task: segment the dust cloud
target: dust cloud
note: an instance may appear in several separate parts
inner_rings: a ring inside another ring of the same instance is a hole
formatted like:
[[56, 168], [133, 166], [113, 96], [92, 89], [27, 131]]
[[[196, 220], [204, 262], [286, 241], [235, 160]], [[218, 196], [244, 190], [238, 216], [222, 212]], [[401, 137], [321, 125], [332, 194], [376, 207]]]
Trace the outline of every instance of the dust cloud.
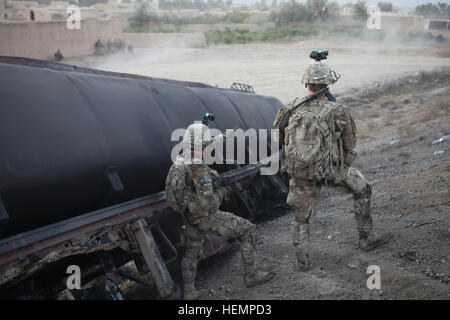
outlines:
[[121, 54], [105, 57], [87, 57], [77, 60], [73, 59], [66, 62], [105, 70], [187, 81], [196, 81], [221, 87], [230, 87], [234, 81], [253, 85], [258, 94], [274, 96], [283, 102], [287, 102], [297, 96], [306, 94], [306, 89], [299, 82], [304, 69], [312, 60], [308, 57], [310, 52], [319, 48], [329, 51], [328, 62], [332, 69], [341, 74], [342, 78], [331, 88], [334, 93], [341, 94], [351, 89], [370, 86], [376, 81], [388, 81], [420, 71], [450, 66], [450, 47], [449, 43], [437, 44], [429, 44], [417, 42], [404, 44], [397, 40], [397, 35], [393, 32], [386, 36], [386, 41], [380, 42], [374, 41], [356, 40], [346, 37], [332, 39], [316, 38], [298, 41], [270, 43], [257, 43], [234, 45], [217, 45], [200, 48], [174, 48], [170, 42], [151, 48], [135, 49], [133, 53]]

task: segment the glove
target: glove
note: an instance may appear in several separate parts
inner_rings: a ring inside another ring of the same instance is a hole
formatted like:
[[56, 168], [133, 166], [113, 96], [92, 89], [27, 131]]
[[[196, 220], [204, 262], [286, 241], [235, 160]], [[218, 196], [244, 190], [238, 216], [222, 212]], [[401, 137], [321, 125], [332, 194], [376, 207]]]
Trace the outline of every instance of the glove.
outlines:
[[221, 196], [221, 200], [229, 200], [229, 197], [231, 192], [231, 188], [228, 186], [223, 186], [219, 188], [218, 191]]
[[226, 135], [222, 133], [218, 135], [213, 138], [213, 143], [218, 144], [219, 144], [223, 143], [226, 138]]

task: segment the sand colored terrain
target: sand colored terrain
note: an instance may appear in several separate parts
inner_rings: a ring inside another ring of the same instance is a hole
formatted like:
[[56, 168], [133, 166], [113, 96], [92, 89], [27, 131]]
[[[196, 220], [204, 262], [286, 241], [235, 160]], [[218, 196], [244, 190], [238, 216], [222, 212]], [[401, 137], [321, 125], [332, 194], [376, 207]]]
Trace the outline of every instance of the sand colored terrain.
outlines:
[[[355, 117], [359, 129], [358, 158], [354, 164], [373, 185], [373, 218], [375, 231], [390, 231], [395, 236], [389, 243], [368, 253], [362, 252], [355, 247], [357, 234], [353, 215], [351, 196], [323, 189], [318, 214], [312, 224], [312, 270], [305, 273], [294, 270], [295, 257], [290, 235], [290, 224], [293, 219], [293, 212], [280, 212], [278, 217], [258, 224], [258, 261], [263, 268], [271, 269], [277, 274], [272, 281], [254, 288], [246, 288], [242, 281], [242, 265], [237, 241], [227, 252], [201, 262], [198, 271], [198, 287], [207, 291], [204, 299], [449, 299], [450, 255], [450, 148], [450, 140], [431, 146], [432, 141], [450, 133], [450, 58], [449, 44], [431, 45], [383, 43], [345, 39], [311, 40], [281, 43], [213, 46], [201, 49], [154, 48], [137, 51], [132, 55], [118, 55], [105, 58], [89, 57], [75, 63], [101, 69], [183, 80], [197, 81], [228, 88], [234, 81], [252, 84], [257, 93], [274, 96], [284, 102], [307, 92], [299, 83], [303, 69], [311, 61], [307, 57], [310, 51], [318, 48], [329, 49], [329, 64], [343, 76], [332, 89]], [[381, 268], [381, 290], [369, 290], [365, 284], [369, 275], [365, 272], [370, 264]], [[143, 299], [152, 295], [137, 286], [126, 294], [128, 298]], [[181, 285], [179, 274], [174, 274], [177, 283]]]
[[[206, 291], [202, 299], [238, 300], [289, 299], [450, 299], [450, 139], [431, 145], [432, 141], [449, 134], [450, 104], [450, 68], [445, 68], [440, 71], [423, 72], [388, 82], [377, 82], [374, 89], [363, 89], [341, 96], [340, 100], [348, 105], [359, 126], [358, 156], [354, 164], [373, 185], [372, 208], [374, 232], [390, 231], [394, 235], [390, 242], [369, 252], [358, 250], [356, 225], [352, 209], [352, 196], [322, 188], [318, 213], [311, 224], [311, 271], [301, 273], [295, 269], [295, 256], [290, 233], [290, 225], [294, 218], [293, 212], [273, 208], [270, 217], [260, 217], [257, 226], [257, 239], [258, 263], [261, 268], [275, 272], [276, 276], [269, 282], [253, 288], [246, 288], [243, 283], [241, 258], [238, 240], [233, 240], [231, 249], [202, 261], [198, 266], [197, 287]], [[369, 275], [366, 270], [372, 265], [380, 267], [381, 288], [371, 290], [366, 286]], [[134, 285], [126, 291], [126, 297], [132, 299], [155, 298], [154, 293], [139, 285]], [[178, 285], [182, 285], [180, 273], [173, 273]]]
[[299, 82], [303, 71], [312, 60], [308, 58], [309, 53], [320, 48], [329, 50], [329, 65], [343, 76], [331, 90], [337, 94], [341, 94], [355, 87], [370, 86], [374, 80], [388, 80], [410, 73], [450, 65], [450, 44], [437, 45], [405, 44], [396, 44], [393, 40], [386, 44], [373, 41], [356, 41], [349, 38], [325, 39], [316, 38], [302, 41], [273, 43], [258, 43], [238, 45], [219, 45], [202, 48], [173, 48], [170, 43], [160, 47], [136, 50], [134, 54], [127, 54], [104, 57], [88, 57], [81, 60], [70, 60], [66, 62], [106, 70], [139, 74], [155, 77], [201, 82], [222, 87], [230, 87], [233, 82], [240, 82], [253, 85], [257, 93], [274, 96], [284, 102], [307, 92]]

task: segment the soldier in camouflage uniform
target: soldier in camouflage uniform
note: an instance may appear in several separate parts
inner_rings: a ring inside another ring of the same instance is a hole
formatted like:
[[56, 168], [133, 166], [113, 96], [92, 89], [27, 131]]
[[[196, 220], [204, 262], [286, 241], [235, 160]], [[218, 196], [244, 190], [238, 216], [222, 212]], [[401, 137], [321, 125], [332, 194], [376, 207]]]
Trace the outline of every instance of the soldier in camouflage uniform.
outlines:
[[[268, 281], [273, 277], [273, 273], [260, 270], [256, 268], [255, 257], [255, 225], [243, 218], [228, 212], [219, 211], [219, 207], [223, 199], [229, 191], [226, 187], [214, 190], [214, 182], [218, 177], [218, 173], [204, 163], [196, 163], [195, 159], [202, 159], [201, 151], [213, 141], [208, 134], [208, 127], [198, 122], [188, 127], [183, 140], [189, 147], [189, 151], [177, 157], [169, 172], [166, 182], [166, 189], [169, 205], [175, 210], [185, 214], [185, 223], [186, 250], [181, 262], [181, 270], [184, 283], [184, 299], [189, 300], [198, 299], [204, 292], [196, 290], [194, 284], [198, 260], [203, 246], [203, 239], [206, 233], [214, 233], [229, 238], [239, 238], [241, 254], [244, 267], [244, 283], [248, 288]], [[177, 193], [172, 197], [171, 189], [178, 188]], [[181, 187], [174, 187], [179, 183], [175, 179], [181, 180]]]
[[324, 62], [315, 62], [308, 67], [302, 79], [302, 83], [309, 89], [310, 94], [303, 98], [297, 98], [279, 111], [274, 123], [275, 127], [280, 128], [280, 120], [287, 111], [290, 115], [287, 127], [280, 134], [285, 136], [283, 149], [287, 167], [291, 178], [287, 202], [294, 209], [295, 217], [291, 232], [299, 270], [306, 271], [310, 269], [310, 223], [317, 209], [320, 190], [323, 185], [341, 192], [353, 194], [353, 210], [359, 235], [359, 246], [363, 251], [368, 251], [388, 241], [391, 236], [388, 232], [378, 236], [371, 232], [372, 228], [371, 207], [371, 186], [361, 173], [351, 166], [356, 154], [354, 150], [356, 143], [356, 124], [344, 106], [331, 101], [326, 94], [328, 90], [327, 86], [337, 81], [337, 75]]

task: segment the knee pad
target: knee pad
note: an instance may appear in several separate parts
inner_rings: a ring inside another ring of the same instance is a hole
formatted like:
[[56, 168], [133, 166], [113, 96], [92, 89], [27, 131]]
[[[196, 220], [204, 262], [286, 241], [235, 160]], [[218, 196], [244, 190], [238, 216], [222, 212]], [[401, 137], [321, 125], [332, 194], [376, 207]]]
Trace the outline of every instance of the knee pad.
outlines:
[[355, 200], [366, 199], [370, 199], [372, 194], [372, 188], [370, 184], [368, 182], [366, 186], [361, 192], [355, 192], [353, 195], [353, 196]]
[[253, 247], [256, 241], [255, 232], [249, 232], [239, 237], [238, 240], [242, 243], [246, 243], [244, 242], [251, 244]]
[[346, 184], [354, 194], [360, 194], [364, 192], [367, 188], [368, 183], [366, 179], [364, 177], [357, 169], [353, 168], [349, 168], [345, 176], [345, 182]]

